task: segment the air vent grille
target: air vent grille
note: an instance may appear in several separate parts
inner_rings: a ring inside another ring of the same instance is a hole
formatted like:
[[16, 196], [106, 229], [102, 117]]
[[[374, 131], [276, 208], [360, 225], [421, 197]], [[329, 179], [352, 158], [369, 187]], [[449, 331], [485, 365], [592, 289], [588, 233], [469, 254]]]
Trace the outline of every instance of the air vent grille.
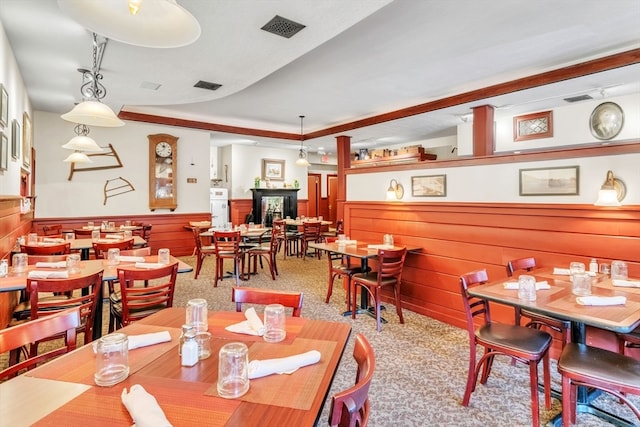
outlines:
[[304, 28], [306, 26], [277, 15], [268, 22], [261, 29], [266, 31], [286, 38], [290, 38]]
[[589, 100], [593, 99], [593, 97], [587, 94], [583, 94], [585, 95], [573, 96], [575, 97], [564, 98], [564, 101], [571, 103], [582, 101]]
[[214, 91], [218, 89], [223, 85], [215, 83], [199, 80], [194, 86], [194, 87], [201, 88]]

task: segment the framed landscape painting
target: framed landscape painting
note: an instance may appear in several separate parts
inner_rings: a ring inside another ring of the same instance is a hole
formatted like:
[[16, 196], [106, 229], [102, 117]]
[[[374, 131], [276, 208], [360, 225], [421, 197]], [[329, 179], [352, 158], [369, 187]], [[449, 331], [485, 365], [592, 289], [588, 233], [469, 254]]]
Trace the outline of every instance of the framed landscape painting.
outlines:
[[535, 168], [533, 169], [520, 169], [519, 174], [519, 196], [562, 195], [579, 195], [579, 166], [569, 166], [567, 167]]
[[284, 181], [285, 175], [284, 173], [285, 169], [285, 160], [269, 159], [262, 159], [262, 180], [267, 180], [268, 179], [274, 181]]
[[30, 172], [31, 162], [31, 151], [33, 134], [32, 133], [32, 124], [29, 115], [25, 112], [23, 115], [23, 124], [22, 147], [23, 169]]
[[18, 121], [14, 119], [12, 122], [12, 128], [11, 151], [11, 156], [14, 160], [18, 159], [20, 155], [21, 133], [20, 125]]
[[412, 177], [412, 196], [425, 197], [446, 197], [446, 175], [442, 174], [443, 175], [419, 176]]

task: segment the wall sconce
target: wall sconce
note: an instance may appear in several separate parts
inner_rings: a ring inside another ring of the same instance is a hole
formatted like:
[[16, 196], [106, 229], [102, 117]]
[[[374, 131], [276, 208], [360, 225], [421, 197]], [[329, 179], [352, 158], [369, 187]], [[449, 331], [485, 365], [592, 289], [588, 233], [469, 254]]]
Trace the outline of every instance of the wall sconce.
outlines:
[[404, 194], [404, 190], [403, 186], [394, 179], [392, 179], [388, 188], [386, 196], [386, 200], [390, 201], [397, 200], [401, 200]]
[[621, 201], [626, 197], [626, 187], [623, 181], [617, 178], [615, 178], [613, 173], [610, 169], [607, 173], [606, 179], [598, 193], [598, 199], [594, 204], [597, 206], [621, 206]]

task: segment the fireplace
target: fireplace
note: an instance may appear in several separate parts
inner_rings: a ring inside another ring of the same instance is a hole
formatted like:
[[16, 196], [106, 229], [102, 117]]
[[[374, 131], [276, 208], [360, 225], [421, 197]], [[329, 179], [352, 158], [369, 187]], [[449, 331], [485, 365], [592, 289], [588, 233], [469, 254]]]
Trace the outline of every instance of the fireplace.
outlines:
[[289, 217], [294, 218], [297, 216], [297, 193], [300, 189], [278, 189], [252, 188], [253, 198], [252, 208], [255, 223], [262, 223], [268, 227], [272, 226], [273, 219], [278, 217], [283, 218]]

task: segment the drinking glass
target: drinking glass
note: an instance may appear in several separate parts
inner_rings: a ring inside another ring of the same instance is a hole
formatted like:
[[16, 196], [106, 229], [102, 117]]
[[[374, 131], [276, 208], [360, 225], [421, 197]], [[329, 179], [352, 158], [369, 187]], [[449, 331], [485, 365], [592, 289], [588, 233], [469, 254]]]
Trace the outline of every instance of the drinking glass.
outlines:
[[29, 233], [28, 235], [27, 244], [29, 245], [33, 245], [37, 244], [38, 238], [38, 237], [37, 233]]
[[611, 278], [619, 280], [628, 280], [628, 268], [626, 262], [617, 260], [611, 262]]
[[170, 249], [166, 248], [162, 248], [158, 250], [158, 263], [165, 265], [168, 265], [170, 261]]
[[606, 263], [601, 263], [599, 266], [599, 272], [602, 274], [609, 275], [611, 271], [610, 265]]
[[64, 237], [65, 241], [70, 241], [75, 239], [75, 233], [71, 232], [68, 232], [64, 234]]
[[572, 284], [572, 294], [579, 296], [586, 296], [591, 295], [591, 277], [585, 272], [578, 272], [573, 275]]
[[208, 305], [206, 299], [196, 298], [197, 299], [192, 299], [187, 302], [186, 311], [186, 324], [193, 326], [197, 333], [200, 332], [206, 332], [208, 329]]
[[117, 248], [109, 248], [107, 254], [107, 258], [109, 266], [110, 265], [118, 265], [119, 263], [120, 250]]
[[198, 332], [195, 339], [198, 346], [198, 350], [199, 360], [205, 359], [211, 356], [211, 347], [210, 349], [211, 333], [209, 332]]
[[80, 265], [80, 255], [78, 254], [69, 254], [66, 259], [66, 267], [68, 271], [69, 274], [77, 273], [81, 270], [79, 269]]
[[248, 348], [244, 343], [238, 342], [233, 342], [224, 345], [219, 352], [219, 359], [217, 389], [219, 396], [225, 398], [235, 398], [244, 395], [248, 390], [250, 385], [248, 375]]
[[519, 283], [518, 292], [518, 297], [525, 301], [536, 301], [537, 297], [536, 292], [536, 282], [535, 277], [528, 275], [521, 275], [518, 279], [518, 285]]
[[111, 230], [115, 230], [115, 222], [108, 222], [108, 229]]
[[123, 232], [123, 236], [124, 240], [127, 240], [132, 238], [133, 236], [133, 234], [131, 230], [124, 230]]
[[125, 380], [129, 374], [128, 351], [128, 339], [126, 335], [122, 333], [113, 333], [103, 337], [98, 340], [96, 350], [96, 369], [94, 377], [95, 383], [100, 386], [111, 386]]
[[131, 221], [130, 220], [126, 220], [125, 222], [125, 226], [128, 227], [132, 226], [131, 225]]
[[573, 278], [574, 274], [579, 273], [583, 273], [586, 271], [584, 263], [578, 262], [572, 262], [571, 261], [569, 270], [570, 272], [571, 281], [573, 281]]
[[91, 234], [91, 238], [93, 242], [97, 242], [100, 238], [100, 230], [92, 230]]
[[273, 342], [271, 343], [279, 342], [285, 339], [286, 335], [286, 330], [285, 325], [286, 321], [284, 305], [279, 304], [270, 304], [265, 307], [264, 314], [264, 321], [265, 331], [263, 337], [266, 342]]
[[94, 222], [92, 221], [88, 221], [88, 227], [93, 228], [94, 226]]
[[26, 271], [27, 270], [28, 262], [28, 255], [25, 253], [17, 253], [13, 255], [12, 260], [12, 267], [14, 272], [17, 273], [22, 273]]

